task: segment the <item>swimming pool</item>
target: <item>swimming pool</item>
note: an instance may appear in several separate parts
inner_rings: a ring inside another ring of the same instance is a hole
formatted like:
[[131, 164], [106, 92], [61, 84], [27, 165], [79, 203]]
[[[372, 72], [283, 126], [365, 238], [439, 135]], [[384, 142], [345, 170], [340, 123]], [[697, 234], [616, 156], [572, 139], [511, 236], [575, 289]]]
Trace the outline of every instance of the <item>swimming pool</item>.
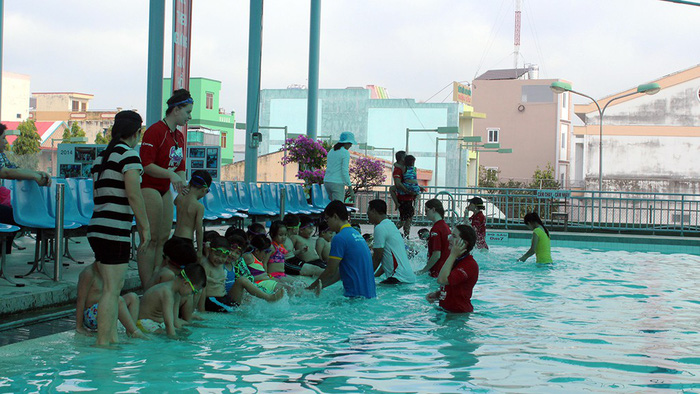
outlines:
[[424, 302], [424, 294], [437, 286], [425, 276], [417, 284], [403, 288], [378, 287], [379, 300], [344, 301], [339, 285], [326, 290], [320, 298], [304, 297], [268, 304], [257, 302], [232, 315], [215, 315], [204, 323], [209, 327], [193, 329], [187, 340], [173, 341], [157, 338], [147, 341], [132, 340], [117, 351], [91, 347], [95, 340], [68, 332], [0, 348], [0, 392], [41, 391], [157, 392], [183, 390], [205, 392], [442, 392], [553, 392], [610, 391], [633, 392], [662, 389], [700, 393], [700, 290], [695, 283], [700, 276], [700, 257], [694, 255], [564, 248], [552, 248], [556, 264], [550, 267], [515, 262], [523, 247], [496, 246], [487, 254], [474, 254], [482, 269], [473, 302], [476, 312], [469, 315], [447, 315]]

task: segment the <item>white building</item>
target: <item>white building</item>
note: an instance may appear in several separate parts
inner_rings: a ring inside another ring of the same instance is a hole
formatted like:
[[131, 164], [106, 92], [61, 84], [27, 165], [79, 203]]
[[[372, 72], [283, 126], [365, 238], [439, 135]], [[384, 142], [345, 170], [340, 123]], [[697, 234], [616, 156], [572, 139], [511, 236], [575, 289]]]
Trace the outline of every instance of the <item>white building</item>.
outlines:
[[2, 71], [2, 96], [0, 100], [1, 108], [0, 121], [6, 122], [13, 121], [24, 121], [28, 118], [29, 114], [30, 99], [31, 95], [30, 88], [30, 76], [26, 75]]
[[[694, 193], [700, 195], [700, 167], [697, 162], [700, 152], [700, 64], [691, 68], [668, 75], [653, 81], [661, 85], [661, 91], [654, 95], [637, 94], [612, 102], [605, 112], [603, 122], [603, 190]], [[576, 184], [589, 190], [598, 190], [600, 125], [598, 111], [594, 103], [584, 105], [575, 105], [575, 112], [586, 125], [574, 127], [574, 164], [571, 168], [571, 177]], [[598, 100], [601, 108], [612, 98], [635, 91], [636, 87]]]

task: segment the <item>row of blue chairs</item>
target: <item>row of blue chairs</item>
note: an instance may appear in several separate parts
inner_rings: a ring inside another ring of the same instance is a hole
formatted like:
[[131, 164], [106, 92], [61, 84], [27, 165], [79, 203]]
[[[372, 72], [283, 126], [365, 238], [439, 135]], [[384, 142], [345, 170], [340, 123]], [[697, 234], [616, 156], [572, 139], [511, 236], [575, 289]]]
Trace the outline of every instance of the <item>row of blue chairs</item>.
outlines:
[[[249, 216], [258, 217], [274, 217], [280, 215], [282, 189], [286, 193], [285, 212], [290, 213], [314, 215], [320, 214], [329, 202], [328, 194], [323, 186], [318, 184], [312, 185], [312, 204], [307, 203], [302, 184], [297, 184], [226, 182], [214, 182], [202, 202], [205, 207], [205, 220], [209, 221], [245, 218]], [[4, 180], [3, 185], [12, 191], [13, 211], [16, 221], [20, 226], [32, 229], [54, 229], [56, 212], [56, 185], [62, 183], [66, 185], [64, 196], [64, 230], [74, 230], [88, 225], [94, 208], [93, 191], [93, 180], [88, 178], [54, 178], [51, 187], [39, 187], [34, 181], [24, 181]]]

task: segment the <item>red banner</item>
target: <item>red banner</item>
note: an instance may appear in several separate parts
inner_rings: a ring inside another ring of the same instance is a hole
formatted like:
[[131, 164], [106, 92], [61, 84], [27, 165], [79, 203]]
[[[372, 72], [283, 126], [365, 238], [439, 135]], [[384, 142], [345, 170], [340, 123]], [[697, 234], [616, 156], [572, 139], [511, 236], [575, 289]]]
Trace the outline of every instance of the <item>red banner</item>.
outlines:
[[[192, 5], [192, 0], [173, 0], [173, 22], [172, 26], [173, 32], [172, 40], [173, 44], [172, 53], [172, 76], [171, 78], [173, 91], [184, 88], [189, 90], [190, 67], [191, 27]], [[187, 124], [183, 128], [185, 139], [185, 145], [187, 145]]]

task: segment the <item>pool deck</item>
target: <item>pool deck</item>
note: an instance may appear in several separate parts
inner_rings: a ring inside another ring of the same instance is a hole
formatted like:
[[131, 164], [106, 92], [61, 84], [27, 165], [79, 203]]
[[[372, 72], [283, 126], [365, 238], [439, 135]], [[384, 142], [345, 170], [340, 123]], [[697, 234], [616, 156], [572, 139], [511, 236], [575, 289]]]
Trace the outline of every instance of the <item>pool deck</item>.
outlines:
[[[73, 238], [80, 243], [70, 242], [69, 250], [76, 260], [85, 262], [81, 265], [64, 257], [62, 262], [70, 264], [62, 269], [62, 279], [57, 282], [53, 281], [54, 265], [52, 261], [45, 264], [46, 274], [34, 273], [27, 278], [14, 278], [15, 275], [27, 274], [31, 267], [27, 262], [33, 261], [35, 241], [28, 237], [18, 238], [16, 244], [27, 249], [21, 250], [13, 248], [12, 254], [7, 256], [5, 275], [11, 277], [16, 282], [25, 284], [25, 287], [15, 287], [5, 280], [0, 278], [0, 329], [4, 324], [24, 318], [31, 314], [41, 314], [54, 307], [66, 307], [75, 301], [77, 294], [76, 287], [79, 274], [87, 265], [93, 262], [94, 255], [85, 237]], [[590, 242], [594, 248], [596, 243], [605, 244], [645, 244], [652, 250], [666, 251], [662, 247], [672, 248], [697, 247], [698, 238], [659, 236], [643, 236], [612, 234], [588, 234], [564, 232], [553, 232], [552, 236], [560, 246], [566, 246], [566, 242]], [[139, 291], [140, 285], [135, 262], [130, 262], [124, 287], [124, 291]], [[508, 233], [510, 238], [522, 240], [530, 239], [531, 231], [513, 230], [489, 230], [489, 233]], [[363, 232], [371, 232], [371, 226], [366, 224], [362, 226]], [[211, 227], [221, 233], [225, 231], [225, 227]], [[414, 226], [412, 232], [415, 237], [419, 227]]]

